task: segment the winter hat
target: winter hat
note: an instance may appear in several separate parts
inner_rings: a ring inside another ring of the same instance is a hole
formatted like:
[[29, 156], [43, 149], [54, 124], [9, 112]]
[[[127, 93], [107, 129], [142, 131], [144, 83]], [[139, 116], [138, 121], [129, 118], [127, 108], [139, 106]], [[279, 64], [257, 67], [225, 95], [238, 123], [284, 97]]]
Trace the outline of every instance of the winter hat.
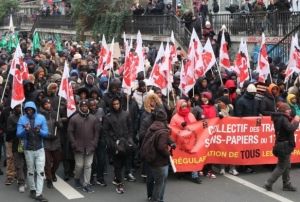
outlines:
[[41, 104], [42, 108], [46, 103], [51, 103], [50, 99], [48, 98], [43, 98], [45, 99], [42, 99]]
[[47, 91], [59, 90], [58, 89], [58, 85], [55, 83], [50, 83], [47, 87]]
[[201, 96], [205, 97], [209, 100], [213, 99], [212, 98], [212, 96], [211, 92], [203, 92], [202, 91]]
[[288, 104], [292, 104], [291, 101], [292, 99], [296, 98], [296, 95], [294, 94], [288, 94], [287, 98], [287, 102]]
[[286, 110], [290, 110], [291, 109], [289, 105], [286, 103], [280, 102], [282, 103], [278, 104], [278, 108], [277, 108], [279, 112], [285, 112]]
[[62, 79], [62, 76], [59, 74], [53, 74], [51, 77], [52, 81], [56, 82], [57, 81]]
[[254, 84], [249, 84], [247, 88], [247, 92], [252, 93], [256, 93], [257, 91], [257, 90]]
[[212, 24], [208, 21], [206, 21], [205, 24], [205, 26], [210, 26]]
[[156, 108], [154, 112], [154, 120], [156, 121], [160, 121], [164, 122], [167, 121], [167, 115], [165, 111], [161, 108]]
[[86, 100], [82, 100], [81, 102], [80, 100], [79, 107], [80, 107], [84, 105], [88, 106], [88, 101]]
[[222, 102], [227, 105], [231, 104], [231, 103], [228, 96], [221, 96], [221, 97], [216, 100], [218, 100]]

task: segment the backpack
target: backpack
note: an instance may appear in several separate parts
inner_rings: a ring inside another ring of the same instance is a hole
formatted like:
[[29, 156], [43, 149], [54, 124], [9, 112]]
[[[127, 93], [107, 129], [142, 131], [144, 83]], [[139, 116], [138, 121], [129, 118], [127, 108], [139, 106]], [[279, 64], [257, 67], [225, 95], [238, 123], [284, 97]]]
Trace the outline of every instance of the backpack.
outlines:
[[151, 163], [156, 159], [159, 154], [157, 150], [157, 141], [159, 137], [162, 133], [169, 132], [169, 130], [167, 129], [160, 129], [154, 132], [149, 130], [148, 130], [143, 140], [140, 150], [140, 155], [141, 159], [149, 163]]

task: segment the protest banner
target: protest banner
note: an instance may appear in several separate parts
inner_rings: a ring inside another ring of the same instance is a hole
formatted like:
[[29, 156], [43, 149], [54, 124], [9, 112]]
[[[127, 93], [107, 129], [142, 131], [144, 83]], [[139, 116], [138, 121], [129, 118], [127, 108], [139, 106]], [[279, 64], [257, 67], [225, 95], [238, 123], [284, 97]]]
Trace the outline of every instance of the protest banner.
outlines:
[[[216, 118], [197, 122], [188, 126], [183, 129], [171, 128], [172, 132], [171, 136], [178, 146], [173, 152], [173, 168], [175, 168], [176, 172], [183, 172], [198, 171], [202, 169], [205, 164], [213, 164], [252, 165], [273, 164], [277, 164], [277, 158], [273, 156], [272, 150], [275, 140], [275, 135], [273, 123], [268, 115], [263, 117], [245, 117], [241, 118], [235, 117], [227, 117], [222, 119]], [[296, 147], [291, 157], [291, 162], [295, 163], [300, 161], [300, 153], [299, 128], [295, 133]]]

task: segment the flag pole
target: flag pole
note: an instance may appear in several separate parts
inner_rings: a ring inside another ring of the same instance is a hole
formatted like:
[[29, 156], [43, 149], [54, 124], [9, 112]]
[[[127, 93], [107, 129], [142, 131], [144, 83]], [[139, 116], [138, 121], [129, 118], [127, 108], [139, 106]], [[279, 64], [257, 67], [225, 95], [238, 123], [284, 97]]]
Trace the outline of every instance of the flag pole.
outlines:
[[10, 74], [8, 72], [8, 74], [5, 84], [2, 94], [1, 99], [1, 103], [3, 103], [3, 101], [5, 93], [7, 86]]
[[129, 110], [129, 101], [130, 95], [127, 94], [127, 111], [126, 109], [127, 113]]
[[107, 93], [109, 90], [110, 80], [111, 74], [111, 70], [109, 69], [108, 82], [107, 89]]
[[224, 85], [222, 79], [221, 73], [219, 67], [220, 67], [217, 61], [216, 64], [217, 69], [220, 79], [221, 85], [223, 86]]
[[[57, 112], [56, 121], [58, 121], [59, 117], [60, 108], [61, 102], [61, 96], [59, 96], [59, 99]], [[57, 131], [57, 126], [55, 125], [54, 137], [55, 135], [56, 137]]]

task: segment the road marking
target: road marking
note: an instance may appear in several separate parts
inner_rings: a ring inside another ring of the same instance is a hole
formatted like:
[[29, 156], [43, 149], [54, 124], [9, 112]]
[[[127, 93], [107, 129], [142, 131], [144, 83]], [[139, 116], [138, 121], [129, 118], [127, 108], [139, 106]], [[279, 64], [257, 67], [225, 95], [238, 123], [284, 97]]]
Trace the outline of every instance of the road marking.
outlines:
[[273, 192], [267, 191], [262, 187], [260, 187], [254, 184], [239, 177], [238, 177], [231, 175], [225, 174], [224, 176], [232, 180], [250, 188], [268, 196], [278, 201], [283, 202], [295, 202], [291, 200], [284, 197]]
[[63, 195], [69, 200], [74, 199], [84, 198], [84, 196], [71, 186], [58, 176], [56, 174], [57, 180], [57, 182], [53, 182], [53, 186]]

